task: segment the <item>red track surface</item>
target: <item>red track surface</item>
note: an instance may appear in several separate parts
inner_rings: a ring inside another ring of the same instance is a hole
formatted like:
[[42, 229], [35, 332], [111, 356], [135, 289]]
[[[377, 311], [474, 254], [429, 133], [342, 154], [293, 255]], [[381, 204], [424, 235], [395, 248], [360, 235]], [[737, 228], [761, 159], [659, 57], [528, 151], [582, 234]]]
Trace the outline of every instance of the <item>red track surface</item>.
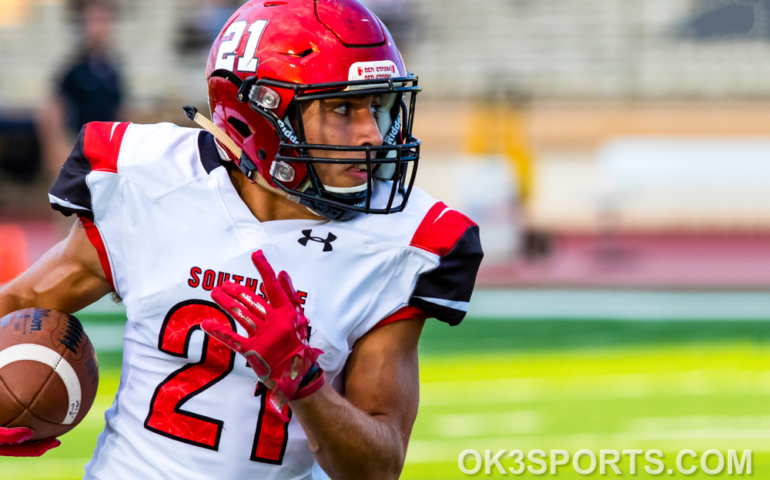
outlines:
[[549, 254], [533, 259], [519, 259], [507, 262], [482, 264], [478, 281], [482, 286], [522, 286], [609, 287], [738, 288], [759, 289], [770, 288], [770, 235], [672, 234], [642, 234], [610, 236], [575, 235], [561, 235], [554, 237]]
[[[477, 284], [486, 287], [515, 287], [520, 286], [551, 287], [656, 288], [711, 288], [770, 289], [770, 233], [751, 235], [701, 234], [648, 234], [605, 236], [570, 234], [555, 235], [552, 239], [549, 252], [536, 258], [523, 258], [502, 262], [483, 261]], [[45, 220], [0, 219], [0, 224], [16, 224], [25, 231], [28, 265], [38, 259], [67, 233], [63, 223]]]

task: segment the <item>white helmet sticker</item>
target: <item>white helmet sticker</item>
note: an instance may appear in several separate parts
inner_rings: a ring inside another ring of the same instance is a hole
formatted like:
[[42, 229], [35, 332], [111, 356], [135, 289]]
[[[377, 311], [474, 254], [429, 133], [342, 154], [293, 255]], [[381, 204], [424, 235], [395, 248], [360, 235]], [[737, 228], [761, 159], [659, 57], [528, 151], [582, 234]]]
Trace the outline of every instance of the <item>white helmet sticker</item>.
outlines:
[[349, 72], [349, 81], [360, 80], [372, 80], [396, 77], [400, 76], [400, 73], [394, 62], [387, 60], [382, 61], [364, 62], [357, 62], [351, 65]]

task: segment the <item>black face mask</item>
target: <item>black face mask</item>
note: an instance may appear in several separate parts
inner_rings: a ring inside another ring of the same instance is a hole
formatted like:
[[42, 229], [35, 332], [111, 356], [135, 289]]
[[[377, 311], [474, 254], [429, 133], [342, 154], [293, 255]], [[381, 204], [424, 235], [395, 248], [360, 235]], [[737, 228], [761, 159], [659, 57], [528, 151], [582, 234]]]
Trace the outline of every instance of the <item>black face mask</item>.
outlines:
[[[417, 85], [417, 76], [395, 78], [305, 85], [300, 85], [251, 77], [241, 83], [238, 97], [271, 123], [281, 140], [270, 174], [275, 185], [294, 199], [329, 220], [346, 221], [360, 214], [388, 214], [402, 211], [405, 207], [415, 181], [420, 151], [420, 141], [412, 135], [416, 94], [421, 90]], [[351, 146], [310, 144], [306, 141], [300, 105], [308, 101], [369, 95], [381, 96], [385, 100], [377, 113], [377, 122], [384, 144], [371, 146]], [[351, 164], [350, 159], [310, 156], [310, 150], [325, 152], [360, 152], [365, 157], [356, 162], [366, 166], [367, 180], [359, 189], [337, 189], [323, 185], [314, 167], [317, 164]], [[293, 101], [287, 111], [296, 124], [296, 130], [287, 118], [279, 119], [262, 98], [271, 89], [288, 89], [294, 91]], [[306, 164], [307, 175], [295, 189], [287, 185], [295, 181], [293, 164]], [[242, 169], [255, 168], [252, 162], [242, 162]], [[243, 171], [251, 177], [254, 172]]]

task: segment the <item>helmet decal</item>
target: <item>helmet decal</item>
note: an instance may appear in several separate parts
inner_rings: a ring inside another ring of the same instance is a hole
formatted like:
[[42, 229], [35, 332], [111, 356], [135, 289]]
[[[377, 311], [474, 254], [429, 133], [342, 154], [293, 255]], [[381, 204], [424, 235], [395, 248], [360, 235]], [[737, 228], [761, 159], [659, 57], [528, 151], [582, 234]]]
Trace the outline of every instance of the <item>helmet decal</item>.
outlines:
[[395, 63], [389, 60], [383, 60], [385, 61], [363, 62], [357, 62], [350, 66], [348, 80], [368, 80], [390, 78], [399, 76], [399, 73]]

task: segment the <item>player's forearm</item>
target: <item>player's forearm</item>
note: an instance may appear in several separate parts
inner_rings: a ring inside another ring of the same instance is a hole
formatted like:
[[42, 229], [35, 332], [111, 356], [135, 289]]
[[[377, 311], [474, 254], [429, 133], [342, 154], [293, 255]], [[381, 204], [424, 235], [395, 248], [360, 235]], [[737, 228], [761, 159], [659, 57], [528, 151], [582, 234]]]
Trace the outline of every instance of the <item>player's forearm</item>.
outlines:
[[327, 384], [317, 392], [303, 399], [291, 402], [290, 406], [306, 432], [309, 444], [318, 462], [330, 476], [336, 480], [368, 478], [377, 479], [398, 478], [403, 467], [405, 454], [404, 442], [398, 429], [358, 409]]
[[4, 316], [9, 313], [26, 308], [38, 307], [35, 303], [35, 292], [30, 289], [24, 281], [26, 273], [5, 286], [0, 287], [0, 317]]
[[24, 307], [23, 303], [20, 298], [10, 293], [8, 286], [4, 286], [6, 287], [0, 288], [0, 317], [2, 317], [9, 313], [13, 312], [20, 309]]
[[45, 288], [47, 278], [36, 274], [34, 265], [31, 269], [25, 272], [19, 277], [9, 284], [0, 289], [0, 317], [11, 312], [26, 308], [46, 308], [65, 311], [60, 307], [61, 301], [56, 301], [56, 299], [64, 296], [55, 293], [57, 289], [51, 288]]

